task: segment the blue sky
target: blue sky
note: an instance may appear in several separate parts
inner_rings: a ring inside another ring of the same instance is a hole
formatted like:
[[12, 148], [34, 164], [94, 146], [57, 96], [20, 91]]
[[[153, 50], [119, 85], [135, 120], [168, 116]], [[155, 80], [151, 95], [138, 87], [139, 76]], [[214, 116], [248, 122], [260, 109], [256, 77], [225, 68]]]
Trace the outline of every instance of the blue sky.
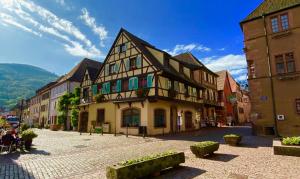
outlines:
[[123, 1], [117, 0], [5, 0], [0, 0], [0, 63], [21, 63], [37, 66], [60, 75], [66, 73], [84, 57], [88, 57], [102, 62], [121, 27], [122, 27], [157, 47], [174, 55], [183, 52], [190, 51], [210, 68], [215, 71], [226, 69], [231, 71], [236, 80], [246, 80], [246, 61], [242, 50], [243, 46], [243, 35], [238, 23], [260, 4], [263, 0], [253, 0], [249, 1], [239, 0], [217, 0], [213, 1], [193, 0], [153, 0], [149, 1], [133, 0]]

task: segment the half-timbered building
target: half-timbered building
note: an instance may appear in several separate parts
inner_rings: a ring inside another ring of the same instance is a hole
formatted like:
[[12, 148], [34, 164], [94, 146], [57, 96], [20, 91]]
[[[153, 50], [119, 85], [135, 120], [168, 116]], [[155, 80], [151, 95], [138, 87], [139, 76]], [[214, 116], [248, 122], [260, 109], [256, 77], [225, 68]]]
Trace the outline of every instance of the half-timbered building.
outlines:
[[173, 57], [169, 54], [156, 48], [152, 45], [137, 37], [125, 30], [121, 29], [110, 50], [95, 80], [92, 80], [90, 71], [86, 69], [86, 76], [82, 83], [82, 88], [79, 126], [79, 130], [88, 131], [98, 125], [109, 124], [109, 131], [113, 133], [127, 133], [135, 135], [141, 134], [144, 130], [149, 135], [155, 135], [165, 133], [170, 133], [200, 129], [202, 121], [215, 120], [215, 107], [217, 103], [217, 75], [208, 69], [195, 57], [192, 54], [188, 53]]

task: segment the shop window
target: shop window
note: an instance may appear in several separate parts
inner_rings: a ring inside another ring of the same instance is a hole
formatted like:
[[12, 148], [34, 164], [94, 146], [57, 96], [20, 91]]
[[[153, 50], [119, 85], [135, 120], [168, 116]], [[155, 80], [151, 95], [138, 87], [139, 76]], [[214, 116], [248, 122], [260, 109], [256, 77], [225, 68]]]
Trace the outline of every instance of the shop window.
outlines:
[[122, 115], [122, 127], [139, 127], [140, 125], [140, 110], [135, 108], [131, 108], [129, 109], [123, 110]]
[[166, 111], [163, 109], [155, 109], [154, 112], [154, 127], [158, 127], [156, 128], [162, 127], [166, 127]]

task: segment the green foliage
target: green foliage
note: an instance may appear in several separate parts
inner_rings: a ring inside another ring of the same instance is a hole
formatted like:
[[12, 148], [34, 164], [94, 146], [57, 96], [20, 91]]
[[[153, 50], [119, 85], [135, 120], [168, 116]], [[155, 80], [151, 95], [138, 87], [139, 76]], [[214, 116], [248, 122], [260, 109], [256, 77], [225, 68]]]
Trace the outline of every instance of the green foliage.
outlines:
[[2, 127], [6, 126], [6, 120], [2, 118], [0, 118], [0, 127]]
[[67, 113], [63, 112], [60, 112], [59, 116], [58, 114], [58, 120], [57, 121], [58, 125], [64, 125], [66, 120], [67, 120]]
[[172, 151], [169, 151], [165, 152], [157, 154], [146, 156], [140, 158], [124, 161], [117, 164], [124, 166], [127, 166], [142, 162], [158, 158], [174, 154], [178, 153], [173, 151]]
[[94, 132], [98, 134], [102, 133], [102, 130], [104, 130], [100, 127], [98, 127], [94, 129]]
[[78, 125], [79, 110], [75, 107], [73, 107], [71, 111], [71, 123], [73, 127], [77, 127]]
[[105, 98], [103, 94], [97, 94], [95, 97], [96, 102], [98, 103], [102, 102]]
[[30, 97], [34, 95], [35, 91], [43, 86], [48, 83], [55, 80], [57, 77], [56, 75], [40, 68], [28, 65], [18, 64], [0, 64], [0, 107], [3, 107], [7, 109], [10, 109], [14, 107], [20, 99], [25, 99]]
[[238, 138], [242, 136], [235, 134], [227, 134], [223, 136], [224, 138], [229, 137], [234, 138]]
[[200, 142], [193, 144], [193, 146], [202, 147], [212, 146], [213, 145], [218, 144], [218, 142], [210, 141], [202, 141], [204, 142]]
[[75, 98], [76, 97], [80, 97], [81, 88], [77, 87], [76, 87], [74, 91]]
[[293, 137], [289, 137], [283, 138], [282, 143], [285, 145], [300, 145], [300, 136], [296, 137], [297, 136]]
[[67, 93], [63, 95], [59, 98], [58, 105], [58, 111], [61, 112], [65, 112], [67, 111], [70, 104], [70, 98], [69, 100], [70, 96], [70, 95], [71, 94]]
[[37, 137], [38, 136], [35, 132], [34, 134], [34, 131], [29, 129], [24, 131], [21, 133], [21, 135], [22, 139], [26, 141], [28, 140], [32, 140], [32, 139]]
[[48, 125], [49, 124], [45, 125], [45, 129], [49, 129], [51, 127]]
[[21, 125], [21, 131], [25, 131], [25, 130], [29, 129], [29, 126], [25, 123]]

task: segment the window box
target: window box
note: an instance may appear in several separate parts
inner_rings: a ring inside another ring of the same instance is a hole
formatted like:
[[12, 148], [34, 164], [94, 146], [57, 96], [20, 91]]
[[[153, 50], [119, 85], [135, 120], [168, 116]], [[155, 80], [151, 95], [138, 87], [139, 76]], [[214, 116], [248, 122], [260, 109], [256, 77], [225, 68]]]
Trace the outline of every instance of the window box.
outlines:
[[95, 97], [96, 102], [99, 103], [104, 101], [105, 99], [104, 95], [102, 94], [97, 94]]
[[185, 159], [184, 152], [176, 153], [178, 152], [166, 152], [168, 153], [163, 153], [155, 155], [142, 157], [142, 158], [130, 160], [122, 163], [119, 163], [115, 165], [107, 167], [106, 172], [106, 177], [109, 179], [133, 178], [139, 178], [147, 176], [161, 171], [168, 168], [177, 166], [180, 164], [185, 162]]
[[148, 96], [149, 90], [150, 89], [145, 88], [141, 88], [135, 91], [137, 97], [142, 98]]
[[195, 144], [190, 146], [190, 149], [194, 155], [195, 153], [195, 155], [200, 158], [204, 158], [206, 156], [212, 155], [213, 153], [219, 149], [219, 144], [218, 142], [208, 141], [205, 141], [196, 143]]

